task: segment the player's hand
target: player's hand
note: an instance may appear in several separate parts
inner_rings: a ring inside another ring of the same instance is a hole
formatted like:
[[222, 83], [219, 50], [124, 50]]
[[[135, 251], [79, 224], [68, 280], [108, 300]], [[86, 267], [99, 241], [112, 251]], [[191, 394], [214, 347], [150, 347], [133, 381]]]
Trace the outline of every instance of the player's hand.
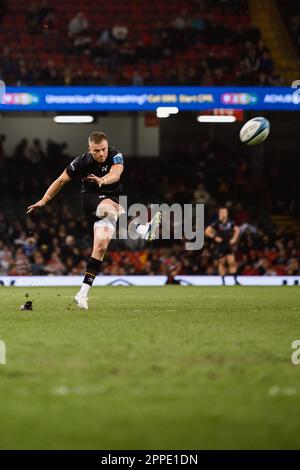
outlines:
[[94, 182], [95, 183], [100, 187], [104, 184], [105, 184], [105, 179], [100, 177], [95, 176], [94, 174], [89, 174], [91, 175], [88, 175], [85, 179], [90, 182]]
[[44, 207], [47, 204], [42, 200], [41, 200], [36, 203], [28, 207], [26, 213], [27, 214], [31, 213], [33, 211], [38, 208]]
[[221, 237], [215, 237], [214, 240], [216, 243], [222, 243], [222, 241], [223, 241]]
[[231, 239], [229, 242], [230, 245], [234, 245], [236, 242], [236, 240], [235, 239]]

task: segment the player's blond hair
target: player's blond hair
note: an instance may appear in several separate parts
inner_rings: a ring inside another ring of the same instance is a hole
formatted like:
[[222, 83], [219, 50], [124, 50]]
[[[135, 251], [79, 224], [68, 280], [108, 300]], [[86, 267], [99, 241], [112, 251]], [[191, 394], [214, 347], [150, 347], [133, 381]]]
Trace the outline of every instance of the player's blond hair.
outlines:
[[98, 144], [102, 142], [104, 140], [108, 141], [106, 134], [100, 131], [96, 131], [91, 134], [90, 135], [88, 139], [89, 143], [93, 143]]

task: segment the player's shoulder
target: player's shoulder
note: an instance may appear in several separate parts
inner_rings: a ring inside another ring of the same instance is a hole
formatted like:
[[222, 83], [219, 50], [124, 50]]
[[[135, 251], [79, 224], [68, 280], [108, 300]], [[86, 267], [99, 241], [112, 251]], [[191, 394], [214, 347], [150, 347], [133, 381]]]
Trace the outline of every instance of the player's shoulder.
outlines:
[[124, 157], [122, 153], [117, 148], [113, 146], [109, 146], [108, 149], [108, 155], [111, 160], [112, 164], [124, 164]]
[[92, 161], [93, 158], [91, 154], [92, 153], [86, 152], [84, 153], [78, 157], [81, 161], [85, 162], [89, 162]]
[[92, 155], [88, 152], [86, 152], [76, 157], [73, 161], [75, 163], [81, 166], [91, 163], [93, 160]]
[[122, 154], [117, 148], [113, 146], [109, 146], [108, 149], [108, 153], [110, 157], [113, 157], [119, 155], [123, 156], [122, 155]]
[[68, 165], [66, 169], [66, 170], [69, 175], [69, 176], [74, 177], [80, 173], [86, 165], [90, 165], [92, 156], [87, 152], [74, 158]]

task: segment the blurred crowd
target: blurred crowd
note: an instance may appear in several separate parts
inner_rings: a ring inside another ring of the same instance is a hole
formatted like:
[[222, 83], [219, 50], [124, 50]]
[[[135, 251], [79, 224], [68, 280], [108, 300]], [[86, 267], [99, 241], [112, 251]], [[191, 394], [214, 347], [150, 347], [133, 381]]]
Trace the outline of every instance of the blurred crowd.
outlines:
[[289, 29], [294, 42], [300, 56], [300, 4], [298, 0], [277, 0], [280, 8], [281, 13]]
[[[86, 220], [80, 217], [74, 217], [68, 207], [64, 205], [60, 214], [55, 207], [50, 206], [45, 209], [45, 213], [34, 220], [8, 222], [0, 212], [0, 275], [82, 275], [85, 271], [86, 262], [91, 253], [91, 228]], [[155, 274], [167, 275], [171, 278], [179, 274], [218, 275], [218, 262], [214, 243], [205, 242], [204, 248], [200, 251], [186, 251], [182, 241], [166, 242], [157, 240], [150, 246], [141, 241], [135, 249], [127, 246], [127, 242], [114, 240], [104, 260], [101, 273], [114, 275]], [[235, 250], [238, 264], [238, 273], [242, 275], [300, 275], [300, 237], [284, 229], [263, 228], [247, 223], [240, 225], [241, 235]]]
[[[32, 4], [26, 11], [22, 10], [20, 17], [24, 30], [19, 41], [10, 36], [2, 38], [2, 59], [0, 67], [0, 77], [9, 85], [108, 85], [204, 85], [281, 85], [283, 80], [274, 71], [274, 64], [269, 50], [263, 43], [259, 29], [251, 23], [248, 10], [248, 2], [244, 0], [229, 1], [223, 0], [191, 0], [185, 3], [185, 9], [180, 9], [181, 2], [173, 8], [171, 16], [161, 19], [155, 12], [156, 5], [145, 2], [145, 15], [140, 9], [140, 23], [131, 23], [134, 15], [130, 8], [135, 6], [130, 4], [123, 16], [118, 16], [112, 11], [112, 17], [104, 24], [97, 26], [102, 14], [87, 16], [82, 10], [73, 15], [74, 6], [65, 12], [67, 22], [62, 25], [60, 15], [53, 2], [42, 1]], [[243, 19], [248, 16], [249, 21], [240, 23], [241, 14]], [[9, 14], [8, 3], [2, 17]], [[221, 15], [226, 15], [232, 20], [227, 22]]]
[[[218, 141], [202, 141], [189, 153], [189, 166], [185, 165], [180, 147], [172, 158], [172, 174], [168, 173], [169, 161], [155, 158], [127, 158], [124, 177], [125, 191], [129, 196], [129, 202], [158, 203], [205, 203], [205, 220], [207, 225], [215, 218], [218, 204], [225, 204], [229, 209], [232, 217], [240, 228], [240, 239], [235, 249], [240, 274], [256, 275], [300, 274], [300, 237], [286, 228], [276, 228], [270, 221], [268, 210], [277, 213], [292, 213], [299, 206], [298, 195], [286, 190], [285, 181], [291, 183], [294, 177], [296, 189], [300, 173], [299, 168], [286, 163], [280, 167], [280, 162], [263, 172], [259, 181], [257, 168], [252, 168], [251, 159], [230, 152]], [[5, 136], [0, 137], [0, 189], [1, 193], [0, 216], [0, 275], [80, 275], [84, 273], [86, 262], [91, 253], [92, 239], [92, 223], [81, 214], [79, 198], [79, 185], [74, 182], [67, 185], [57, 198], [40, 211], [29, 217], [25, 216], [26, 206], [40, 198], [47, 187], [72, 158], [67, 152], [67, 145], [49, 140], [45, 145], [36, 139], [32, 142], [22, 141], [18, 143], [12, 156], [5, 153]], [[217, 258], [214, 243], [207, 240], [201, 251], [185, 251], [183, 240], [158, 240], [149, 246], [143, 241], [113, 240], [102, 267], [102, 274], [124, 275], [129, 274], [165, 274], [171, 279], [178, 274], [217, 274]]]

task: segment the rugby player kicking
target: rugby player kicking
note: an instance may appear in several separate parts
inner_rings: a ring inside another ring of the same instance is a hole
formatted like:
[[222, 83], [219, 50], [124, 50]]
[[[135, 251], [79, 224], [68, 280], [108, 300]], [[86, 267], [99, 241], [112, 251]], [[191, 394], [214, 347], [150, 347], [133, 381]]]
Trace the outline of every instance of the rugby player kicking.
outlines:
[[[118, 198], [122, 191], [121, 177], [124, 167], [124, 159], [122, 154], [109, 145], [106, 135], [102, 132], [96, 131], [91, 134], [88, 139], [88, 151], [71, 162], [59, 177], [53, 182], [39, 201], [27, 208], [27, 215], [35, 210], [44, 206], [52, 200], [65, 184], [77, 177], [81, 178], [82, 183], [81, 196], [82, 207], [85, 214], [94, 218], [94, 232], [93, 251], [87, 263], [85, 275], [79, 292], [75, 295], [74, 299], [80, 309], [88, 309], [88, 292], [101, 268], [102, 262], [109, 244], [113, 236], [118, 218], [125, 211], [119, 203]], [[135, 232], [139, 237], [149, 241], [155, 239], [156, 231], [161, 221], [161, 212], [157, 212], [149, 223], [142, 224], [131, 222], [128, 228], [133, 224]]]

